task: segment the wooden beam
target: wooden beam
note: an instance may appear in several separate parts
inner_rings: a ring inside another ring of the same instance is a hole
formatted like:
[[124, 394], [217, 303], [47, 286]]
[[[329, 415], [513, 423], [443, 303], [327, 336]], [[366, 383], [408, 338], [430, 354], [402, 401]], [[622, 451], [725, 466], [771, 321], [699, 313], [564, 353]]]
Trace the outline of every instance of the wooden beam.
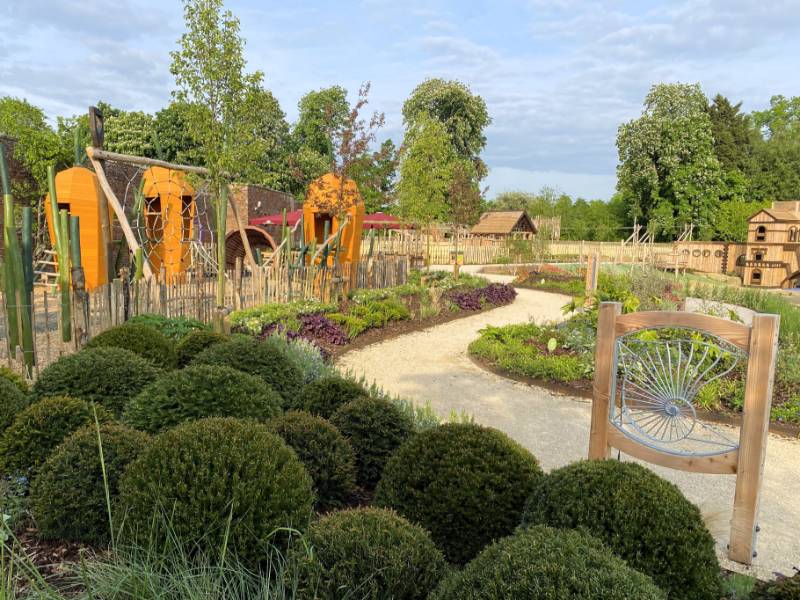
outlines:
[[616, 363], [614, 359], [616, 338], [615, 331], [615, 323], [621, 313], [622, 305], [617, 302], [605, 302], [600, 305], [597, 332], [597, 337], [595, 357], [595, 367], [589, 448], [589, 459], [603, 459], [608, 458], [609, 452], [608, 433], [609, 429], [609, 415], [610, 403], [615, 401], [611, 396], [616, 375]]
[[[112, 154], [91, 147], [87, 147], [87, 156], [92, 164], [101, 187], [108, 201], [111, 205], [119, 222], [129, 248], [134, 253], [141, 247], [129, 223], [123, 207], [116, 196], [108, 181], [101, 161], [105, 155]], [[151, 277], [153, 274], [148, 258], [144, 256], [143, 269], [145, 277]]]
[[753, 320], [742, 421], [733, 514], [731, 522], [730, 559], [741, 563], [751, 564], [754, 557], [758, 513], [765, 460], [777, 349], [780, 317], [776, 315], [756, 314]]
[[127, 162], [133, 164], [149, 166], [157, 166], [169, 169], [205, 175], [210, 174], [207, 168], [171, 163], [161, 160], [144, 157], [123, 154], [105, 151], [101, 149], [92, 147], [87, 147], [87, 157], [90, 152], [96, 160], [111, 160], [121, 162]]
[[732, 321], [698, 313], [689, 313], [677, 311], [644, 311], [622, 315], [616, 320], [615, 335], [620, 336], [633, 331], [655, 327], [685, 327], [695, 329], [715, 335], [746, 351], [750, 348], [751, 329], [743, 324]]

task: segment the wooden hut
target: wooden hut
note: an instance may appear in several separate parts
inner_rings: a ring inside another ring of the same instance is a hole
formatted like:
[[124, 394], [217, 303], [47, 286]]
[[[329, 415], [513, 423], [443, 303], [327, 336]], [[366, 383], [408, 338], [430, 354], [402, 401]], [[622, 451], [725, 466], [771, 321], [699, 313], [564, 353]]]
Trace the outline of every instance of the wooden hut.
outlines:
[[191, 263], [191, 241], [193, 237], [193, 223], [196, 211], [194, 190], [186, 180], [183, 172], [156, 166], [148, 168], [143, 174], [142, 188], [144, 197], [143, 211], [146, 243], [145, 251], [154, 273], [159, 273], [162, 266], [168, 279], [186, 271]]
[[772, 207], [758, 211], [748, 219], [748, 235], [746, 251], [737, 258], [737, 267], [743, 267], [743, 284], [752, 286], [789, 288], [800, 286], [800, 201], [772, 202]]
[[503, 239], [511, 237], [530, 239], [537, 233], [537, 228], [525, 211], [490, 211], [482, 214], [479, 221], [471, 230], [472, 235], [489, 237], [497, 239]]
[[[73, 167], [56, 173], [55, 184], [58, 208], [68, 210], [70, 215], [79, 217], [81, 258], [87, 290], [108, 283], [106, 248], [102, 242], [100, 203], [106, 201], [94, 172], [84, 167]], [[55, 248], [55, 233], [49, 195], [45, 199], [44, 204], [51, 246]]]
[[[339, 262], [357, 262], [360, 258], [360, 248], [365, 208], [356, 183], [348, 178], [343, 183], [339, 176], [333, 173], [328, 173], [311, 182], [308, 189], [303, 206], [303, 226], [305, 243], [310, 244], [314, 239], [319, 247], [325, 242], [325, 233], [327, 229], [329, 237], [339, 229], [342, 219], [348, 219], [342, 230], [337, 252]], [[334, 260], [332, 255], [329, 260]]]

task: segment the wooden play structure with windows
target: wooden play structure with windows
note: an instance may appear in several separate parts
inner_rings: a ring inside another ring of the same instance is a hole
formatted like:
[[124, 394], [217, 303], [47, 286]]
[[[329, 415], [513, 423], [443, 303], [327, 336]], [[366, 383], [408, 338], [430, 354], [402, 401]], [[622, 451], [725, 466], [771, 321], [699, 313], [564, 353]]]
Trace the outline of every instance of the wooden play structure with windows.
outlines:
[[[87, 289], [93, 289], [109, 282], [109, 274], [107, 268], [107, 248], [102, 242], [103, 236], [102, 231], [104, 218], [108, 228], [111, 224], [108, 210], [102, 211], [102, 203], [106, 201], [95, 173], [86, 168], [76, 166], [61, 171], [55, 175], [56, 196], [59, 210], [66, 209], [70, 215], [79, 217], [82, 261]], [[56, 236], [49, 195], [45, 199], [44, 205], [49, 236], [53, 248], [56, 244]]]
[[[303, 226], [304, 242], [306, 246], [319, 248], [325, 256], [328, 264], [358, 262], [360, 258], [362, 231], [365, 212], [365, 207], [356, 183], [351, 179], [342, 180], [338, 174], [328, 173], [312, 181], [309, 185], [303, 206]], [[318, 261], [323, 258], [316, 253], [310, 253], [308, 261]]]
[[748, 219], [748, 235], [746, 251], [738, 259], [738, 265], [743, 267], [743, 283], [750, 286], [777, 287], [787, 288], [800, 286], [800, 201], [773, 202], [771, 207], [762, 209]]

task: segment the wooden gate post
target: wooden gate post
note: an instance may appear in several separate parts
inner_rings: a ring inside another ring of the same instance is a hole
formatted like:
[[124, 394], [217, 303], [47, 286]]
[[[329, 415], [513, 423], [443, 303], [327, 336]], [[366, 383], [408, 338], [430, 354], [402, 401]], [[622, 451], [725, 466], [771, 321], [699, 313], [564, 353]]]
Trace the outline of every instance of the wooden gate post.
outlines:
[[589, 449], [589, 459], [605, 459], [609, 456], [608, 433], [610, 403], [616, 400], [611, 396], [616, 376], [616, 363], [614, 359], [616, 337], [615, 330], [616, 318], [621, 314], [622, 304], [617, 302], [605, 302], [600, 305], [598, 321], [595, 360], [595, 368]]
[[757, 533], [757, 518], [766, 452], [766, 447], [771, 406], [780, 317], [776, 315], [758, 314], [753, 317], [750, 341], [742, 425], [740, 432], [740, 444], [729, 550], [730, 559], [741, 563], [752, 564]]

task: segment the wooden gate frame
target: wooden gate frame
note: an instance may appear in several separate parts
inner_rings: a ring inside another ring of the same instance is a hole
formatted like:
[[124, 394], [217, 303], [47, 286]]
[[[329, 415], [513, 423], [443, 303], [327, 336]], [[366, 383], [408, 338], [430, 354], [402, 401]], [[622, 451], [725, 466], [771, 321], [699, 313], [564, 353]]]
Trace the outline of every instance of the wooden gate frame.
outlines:
[[[620, 302], [605, 302], [600, 305], [597, 337], [589, 451], [589, 459], [608, 459], [612, 447], [651, 464], [692, 472], [737, 475], [728, 555], [732, 560], [749, 565], [754, 557], [758, 527], [757, 518], [763, 477], [778, 339], [780, 316], [770, 314], [755, 314], [751, 326], [702, 314], [668, 311], [639, 312], [622, 315]], [[616, 342], [619, 337], [631, 332], [654, 327], [678, 327], [694, 329], [719, 337], [748, 353], [743, 414], [738, 449], [718, 455], [693, 457], [669, 454], [638, 443], [609, 424], [611, 396], [616, 377]]]

